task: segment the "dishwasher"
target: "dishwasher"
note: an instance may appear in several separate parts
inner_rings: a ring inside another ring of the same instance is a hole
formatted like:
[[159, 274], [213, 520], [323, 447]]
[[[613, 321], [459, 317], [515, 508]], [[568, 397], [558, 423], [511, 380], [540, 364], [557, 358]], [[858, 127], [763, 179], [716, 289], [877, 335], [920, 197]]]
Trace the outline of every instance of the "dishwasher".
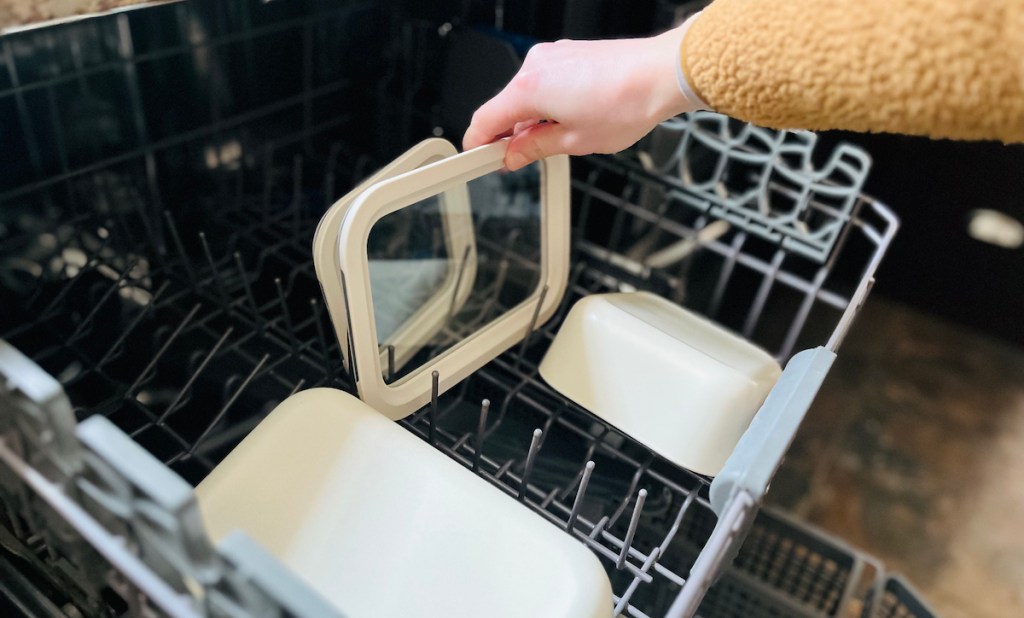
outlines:
[[[512, 71], [524, 39], [459, 21], [459, 12], [372, 0], [302, 2], [166, 2], [7, 33], [0, 37], [0, 132], [4, 141], [0, 199], [0, 528], [2, 587], [17, 591], [15, 610], [34, 616], [315, 616], [336, 614], [267, 552], [242, 534], [214, 545], [203, 528], [191, 490], [277, 405], [297, 392], [323, 386], [355, 392], [348, 352], [334, 335], [309, 248], [320, 218], [335, 200], [411, 144], [433, 134], [456, 139], [468, 112], [458, 93], [471, 87], [482, 56], [494, 72]], [[521, 341], [400, 422], [402, 427], [594, 551], [612, 583], [614, 616], [931, 616], [908, 585], [842, 542], [759, 505], [870, 286], [899, 224], [889, 209], [861, 192], [871, 158], [848, 144], [820, 153], [813, 133], [768, 131], [705, 112], [669, 120], [634, 148], [617, 155], [575, 158], [571, 167], [571, 263], [566, 292], [548, 322], [531, 324]], [[768, 351], [786, 369], [720, 472], [712, 478], [682, 469], [554, 391], [538, 376], [538, 366], [573, 301], [597, 293], [641, 290], [655, 294], [711, 319]], [[97, 418], [113, 431], [95, 433]], [[467, 301], [495, 304], [497, 296]]]

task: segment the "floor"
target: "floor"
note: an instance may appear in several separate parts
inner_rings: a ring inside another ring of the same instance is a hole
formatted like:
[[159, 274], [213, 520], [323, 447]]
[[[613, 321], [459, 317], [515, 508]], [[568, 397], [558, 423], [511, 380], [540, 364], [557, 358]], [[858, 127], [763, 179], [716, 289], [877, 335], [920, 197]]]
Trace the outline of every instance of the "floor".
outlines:
[[941, 616], [981, 618], [1024, 615], [1024, 350], [876, 297], [869, 301], [840, 351], [839, 357], [771, 488], [767, 503], [783, 508], [883, 560], [888, 569], [904, 573]]

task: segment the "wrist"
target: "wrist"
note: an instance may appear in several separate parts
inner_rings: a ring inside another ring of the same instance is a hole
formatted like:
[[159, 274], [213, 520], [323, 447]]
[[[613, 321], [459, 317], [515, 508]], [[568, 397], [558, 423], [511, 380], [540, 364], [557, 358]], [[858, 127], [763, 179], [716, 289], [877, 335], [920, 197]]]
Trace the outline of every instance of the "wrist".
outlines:
[[676, 50], [675, 59], [677, 85], [681, 93], [691, 107], [688, 111], [707, 110], [711, 109], [707, 102], [698, 93], [688, 73], [688, 66], [686, 62], [684, 42], [687, 33], [692, 25], [702, 13], [699, 11], [686, 19], [682, 25], [677, 28], [678, 34], [678, 45]]
[[687, 32], [700, 13], [691, 16], [681, 25], [653, 38], [654, 55], [651, 65], [654, 70], [652, 88], [655, 93], [653, 115], [660, 121], [682, 113], [710, 108], [691, 85], [682, 61], [682, 45]]

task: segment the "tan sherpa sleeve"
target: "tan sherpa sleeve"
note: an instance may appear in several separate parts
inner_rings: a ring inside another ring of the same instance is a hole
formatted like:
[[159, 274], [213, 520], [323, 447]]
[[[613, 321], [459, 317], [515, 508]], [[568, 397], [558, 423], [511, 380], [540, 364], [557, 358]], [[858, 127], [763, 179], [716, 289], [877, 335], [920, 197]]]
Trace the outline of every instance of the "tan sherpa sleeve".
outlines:
[[681, 45], [682, 70], [693, 89], [715, 110], [752, 123], [775, 128], [836, 129], [913, 134], [961, 139], [997, 139], [1008, 142], [1024, 142], [1024, 0], [715, 0], [690, 26]]

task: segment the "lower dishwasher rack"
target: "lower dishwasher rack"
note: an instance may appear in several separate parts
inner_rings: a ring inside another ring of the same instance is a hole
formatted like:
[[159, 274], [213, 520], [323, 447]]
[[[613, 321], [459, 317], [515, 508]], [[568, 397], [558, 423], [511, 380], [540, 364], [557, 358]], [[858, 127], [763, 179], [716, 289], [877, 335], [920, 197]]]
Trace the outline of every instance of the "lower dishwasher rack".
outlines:
[[[888, 208], [860, 194], [870, 161], [861, 151], [842, 145], [818, 166], [813, 134], [766, 131], [704, 112], [666, 123], [636, 148], [620, 155], [573, 161], [573, 266], [568, 294], [554, 319], [530, 331], [525, 340], [401, 424], [595, 551], [612, 580], [616, 616], [721, 616], [721, 592], [700, 603], [716, 579], [736, 583], [728, 566], [753, 526], [761, 499], [869, 289], [898, 224]], [[259, 147], [225, 138], [211, 148], [210, 136], [239, 135], [239, 126], [261, 119], [251, 113], [175, 141], [205, 153], [209, 173], [184, 180], [163, 176], [158, 147], [95, 163], [0, 196], [0, 372], [6, 379], [0, 402], [0, 544], [28, 583], [40, 590], [39, 608], [97, 616], [314, 616], [330, 612], [244, 536], [214, 548], [204, 534], [189, 491], [278, 403], [296, 391], [321, 385], [354, 391], [320, 297], [309, 250], [314, 228], [327, 205], [387, 157], [369, 156], [352, 118], [336, 117], [317, 124], [313, 115]], [[680, 469], [557, 394], [541, 380], [536, 367], [572, 302], [588, 293], [649, 290], [706, 315], [769, 350], [787, 368], [720, 475], [712, 480]], [[859, 593], [864, 570], [856, 563], [796, 561], [788, 579], [822, 592], [822, 615], [835, 616]], [[152, 191], [154, 185], [195, 182], [192, 188], [175, 187], [175, 202]], [[294, 102], [300, 109], [318, 96], [313, 88]], [[382, 99], [381, 116], [401, 109]]]
[[[831, 311], [838, 319], [826, 334], [836, 342], [870, 283], [870, 276], [855, 280], [850, 297], [843, 299], [823, 285], [836, 260], [818, 266], [809, 280], [743, 249], [763, 240], [740, 229], [731, 240], [707, 240], [673, 267], [708, 273], [706, 252], [723, 265], [710, 282], [647, 266], [614, 249], [653, 233], [684, 240], [698, 229], [651, 209], [643, 191], [659, 190], [657, 203], [694, 198], [682, 184], [644, 169], [643, 158], [597, 158], [578, 164], [574, 182], [576, 223], [571, 291], [555, 319], [403, 424], [542, 516], [579, 538], [603, 558], [613, 582], [617, 612], [626, 615], [690, 615], [745, 536], [767, 484], [835, 355], [827, 346], [806, 350], [789, 361], [786, 372], [723, 473], [713, 481], [681, 470], [559, 396], [538, 377], [537, 364], [573, 299], [607, 290], [648, 289], [669, 296], [686, 282], [684, 301], [722, 303], [744, 266], [763, 277], [756, 299], [741, 312], [721, 311], [727, 319], [746, 321], [748, 337], [766, 320], [779, 320], [765, 297], [772, 284], [796, 288], [793, 315], [776, 338], [775, 352], [785, 360], [817, 310]], [[149, 221], [142, 207], [110, 217], [99, 213], [24, 226], [37, 236], [10, 241], [46, 252], [28, 268], [6, 271], [4, 338], [58, 379], [78, 419], [101, 414], [185, 480], [196, 484], [277, 403], [299, 389], [325, 385], [352, 390], [320, 301], [307, 245], [318, 217], [300, 180], [308, 163], [296, 154], [288, 168], [270, 172], [276, 179], [292, 172], [291, 193], [273, 187], [258, 198], [240, 193], [228, 202], [199, 209], [202, 231], [188, 238], [171, 210]], [[39, 498], [27, 499], [10, 480], [4, 486], [5, 522], [42, 564], [80, 564], [64, 570], [83, 590], [75, 605], [103, 613], [103, 595], [86, 594], [82, 575], [95, 567], [87, 547], [72, 550], [46, 530], [53, 514], [40, 514]], [[6, 419], [0, 451], [10, 467], [20, 452], [39, 457], [39, 470], [68, 490], [81, 478], [124, 474], [123, 452], [97, 450], [81, 464], [62, 463], [63, 447], [75, 437], [49, 438], [31, 437], [16, 419]], [[157, 488], [136, 487], [125, 503], [95, 504], [134, 548], [133, 537]], [[181, 524], [163, 550], [177, 557], [163, 559], [188, 574], [204, 566], [186, 551], [202, 540], [202, 530]], [[161, 229], [167, 252], [153, 254], [142, 241], [148, 227]], [[118, 586], [143, 586], [145, 602], [176, 615], [128, 572]], [[850, 225], [886, 241], [894, 226], [877, 232], [855, 214]], [[327, 155], [335, 169], [343, 166], [337, 145]], [[368, 166], [346, 162], [360, 173]], [[770, 337], [780, 328], [761, 328]]]

